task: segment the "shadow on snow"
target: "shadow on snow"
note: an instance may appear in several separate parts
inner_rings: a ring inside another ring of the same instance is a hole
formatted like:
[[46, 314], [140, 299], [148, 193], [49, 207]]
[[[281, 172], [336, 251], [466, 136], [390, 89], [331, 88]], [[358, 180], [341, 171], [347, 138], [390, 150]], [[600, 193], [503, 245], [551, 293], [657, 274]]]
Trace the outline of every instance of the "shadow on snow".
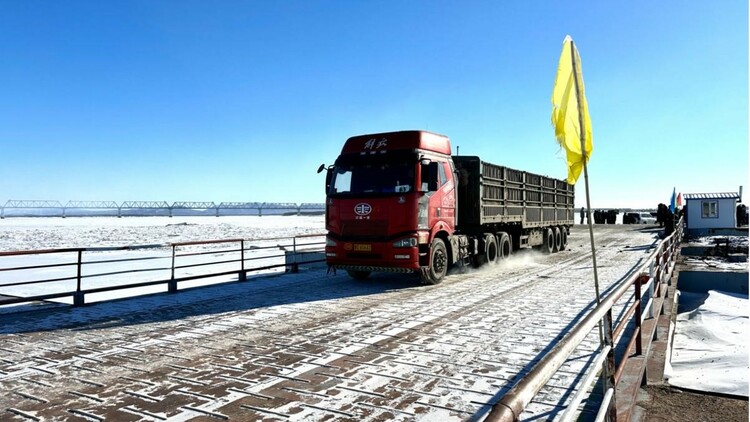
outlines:
[[417, 287], [421, 286], [418, 277], [388, 274], [374, 274], [366, 281], [355, 281], [340, 271], [338, 275], [326, 274], [324, 270], [313, 270], [297, 274], [266, 275], [250, 277], [244, 282], [227, 282], [179, 290], [175, 293], [160, 293], [93, 303], [80, 307], [52, 304], [41, 305], [42, 309], [25, 312], [15, 312], [0, 314], [0, 334], [4, 334], [54, 330], [64, 328], [76, 330], [87, 330], [177, 320], [192, 317], [265, 308], [284, 305], [371, 295]]

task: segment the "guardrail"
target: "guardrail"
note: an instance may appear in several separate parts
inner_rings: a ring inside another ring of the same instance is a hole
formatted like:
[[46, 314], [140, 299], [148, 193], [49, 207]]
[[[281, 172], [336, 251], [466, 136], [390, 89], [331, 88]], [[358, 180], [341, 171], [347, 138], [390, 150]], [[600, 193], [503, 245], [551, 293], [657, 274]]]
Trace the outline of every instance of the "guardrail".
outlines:
[[[606, 369], [604, 383], [606, 391], [596, 420], [617, 421], [615, 390], [634, 345], [636, 356], [642, 354], [641, 326], [644, 319], [654, 317], [654, 299], [664, 294], [662, 290], [663, 284], [670, 282], [683, 233], [682, 219], [675, 224], [675, 232], [661, 241], [657, 248], [633, 274], [608, 295], [574, 328], [547, 354], [506, 394], [495, 404], [485, 420], [492, 422], [510, 422], [518, 421], [522, 412], [534, 397], [556, 372], [594, 328], [601, 323], [604, 331], [604, 343], [590, 373], [575, 397], [571, 401], [562, 417], [563, 421], [574, 420], [579, 405], [598, 374], [598, 368]], [[625, 329], [631, 322], [635, 322], [635, 330], [627, 345], [621, 361], [616, 367], [615, 358], [616, 341], [620, 339]], [[634, 293], [626, 297], [626, 303], [633, 302], [625, 308], [625, 313], [614, 327], [612, 309], [632, 287]], [[648, 288], [647, 305], [643, 305], [642, 291]]]
[[[268, 270], [284, 267], [290, 272], [297, 272], [300, 265], [323, 262], [322, 253], [325, 242], [325, 234], [312, 234], [284, 237], [249, 239], [230, 239], [116, 247], [76, 248], [0, 252], [0, 301], [0, 305], [73, 297], [73, 306], [85, 305], [85, 295], [106, 292], [167, 284], [169, 292], [176, 292], [179, 283], [204, 278], [237, 275], [237, 280], [246, 281], [248, 272]], [[112, 280], [115, 276], [155, 273], [158, 279], [112, 284]], [[50, 293], [25, 295], [14, 293], [12, 288], [30, 287], [41, 290], [55, 290], [61, 283], [67, 286]], [[34, 277], [45, 272], [53, 277], [37, 279], [20, 279], [12, 274], [30, 274]], [[124, 252], [125, 256], [102, 256], [108, 253], [113, 253]], [[92, 280], [106, 276], [106, 281], [97, 283]], [[157, 253], [138, 256], [142, 251], [153, 251]], [[9, 266], [1, 265], [3, 261], [17, 261]], [[214, 268], [208, 271], [199, 271], [203, 268]], [[3, 282], [2, 278], [14, 280], [9, 282]], [[75, 283], [75, 288], [66, 287]], [[168, 274], [168, 278], [159, 277]]]

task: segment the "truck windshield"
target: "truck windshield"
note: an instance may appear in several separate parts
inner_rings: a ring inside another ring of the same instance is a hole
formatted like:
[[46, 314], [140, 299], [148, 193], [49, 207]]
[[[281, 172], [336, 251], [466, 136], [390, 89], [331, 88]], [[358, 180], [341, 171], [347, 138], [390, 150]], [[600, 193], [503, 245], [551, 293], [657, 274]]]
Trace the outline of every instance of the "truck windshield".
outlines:
[[335, 166], [333, 178], [330, 187], [330, 194], [402, 193], [414, 191], [416, 163], [359, 163], [357, 164], [340, 164]]

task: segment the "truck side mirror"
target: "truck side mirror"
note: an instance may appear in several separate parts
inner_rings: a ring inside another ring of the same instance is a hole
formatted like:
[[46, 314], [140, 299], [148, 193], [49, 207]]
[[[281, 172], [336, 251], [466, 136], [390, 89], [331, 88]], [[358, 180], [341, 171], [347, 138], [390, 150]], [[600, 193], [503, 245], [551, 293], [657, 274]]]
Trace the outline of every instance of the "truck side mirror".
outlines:
[[317, 172], [318, 174], [322, 172], [325, 168], [325, 164], [321, 164], [319, 168], [318, 167]]

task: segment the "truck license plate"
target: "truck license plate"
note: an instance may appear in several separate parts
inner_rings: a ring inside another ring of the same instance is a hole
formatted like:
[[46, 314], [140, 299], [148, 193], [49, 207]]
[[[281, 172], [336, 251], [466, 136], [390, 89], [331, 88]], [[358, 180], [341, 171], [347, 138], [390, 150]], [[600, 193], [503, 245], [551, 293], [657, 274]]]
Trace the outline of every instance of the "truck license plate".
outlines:
[[371, 245], [369, 244], [354, 244], [353, 247], [354, 251], [365, 252], [371, 252]]

